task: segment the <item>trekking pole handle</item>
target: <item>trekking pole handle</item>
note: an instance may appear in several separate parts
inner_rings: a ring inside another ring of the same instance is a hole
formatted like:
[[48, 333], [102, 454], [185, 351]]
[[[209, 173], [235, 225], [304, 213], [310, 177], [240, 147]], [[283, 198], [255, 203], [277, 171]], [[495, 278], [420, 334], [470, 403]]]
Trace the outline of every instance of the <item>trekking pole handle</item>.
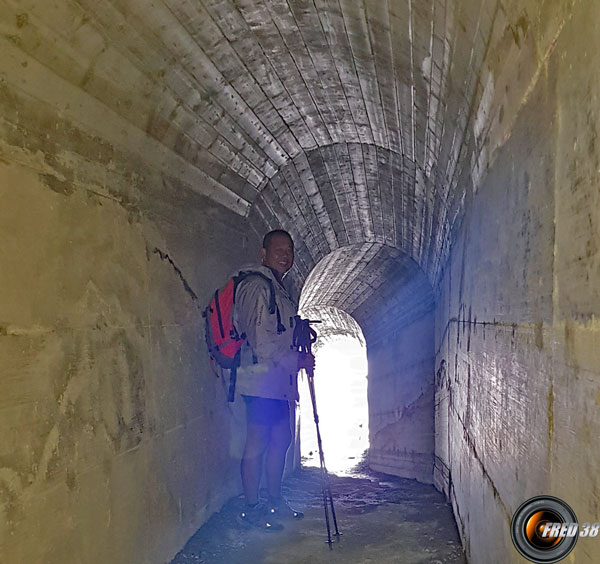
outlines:
[[295, 324], [293, 336], [293, 345], [291, 347], [302, 353], [311, 353], [312, 344], [317, 340], [317, 333], [311, 326], [311, 324], [321, 323], [321, 320], [315, 320], [303, 319], [297, 315], [295, 317]]

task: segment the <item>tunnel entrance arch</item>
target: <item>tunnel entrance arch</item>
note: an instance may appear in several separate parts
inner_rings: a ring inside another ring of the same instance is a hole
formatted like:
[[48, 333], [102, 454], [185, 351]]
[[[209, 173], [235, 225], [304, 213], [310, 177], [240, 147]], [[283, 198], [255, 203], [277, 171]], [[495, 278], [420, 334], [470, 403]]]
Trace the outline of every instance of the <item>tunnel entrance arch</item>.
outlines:
[[[318, 338], [313, 348], [316, 360], [315, 379], [315, 390], [322, 439], [328, 470], [338, 474], [349, 473], [362, 459], [368, 448], [367, 356], [365, 339], [358, 323], [349, 315], [334, 307], [321, 306], [305, 308], [300, 312], [302, 317], [321, 320], [321, 324], [314, 326], [318, 333]], [[302, 464], [306, 466], [319, 466], [318, 447], [311, 399], [306, 378], [302, 376], [299, 383], [300, 403], [300, 449]]]
[[[368, 373], [366, 402], [368, 414], [369, 441], [368, 464], [372, 469], [429, 483], [433, 482], [434, 445], [434, 299], [430, 281], [418, 264], [410, 257], [398, 249], [379, 243], [368, 242], [338, 248], [320, 260], [307, 277], [300, 299], [300, 312], [306, 312], [318, 307], [345, 312], [360, 329], [365, 342], [368, 360]], [[336, 326], [349, 330], [339, 318]]]

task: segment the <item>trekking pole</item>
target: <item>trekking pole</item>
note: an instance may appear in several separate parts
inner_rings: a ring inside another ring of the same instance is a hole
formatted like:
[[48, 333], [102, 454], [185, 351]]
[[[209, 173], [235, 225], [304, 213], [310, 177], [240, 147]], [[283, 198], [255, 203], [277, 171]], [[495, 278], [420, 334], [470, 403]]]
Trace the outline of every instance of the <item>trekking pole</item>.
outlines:
[[[328, 473], [326, 468], [319, 425], [319, 420], [316, 402], [314, 383], [314, 370], [312, 368], [305, 368], [307, 375], [313, 410], [314, 419], [316, 427], [320, 464], [321, 483], [327, 531], [327, 543], [332, 550], [331, 530], [329, 516], [329, 509], [331, 510], [331, 514], [335, 530], [335, 535], [339, 541], [341, 533], [339, 532]], [[293, 346], [301, 353], [308, 354], [312, 353], [312, 343], [316, 342], [317, 335], [315, 330], [310, 327], [310, 323], [320, 323], [320, 321], [313, 321], [296, 316], [296, 320], [293, 339]]]

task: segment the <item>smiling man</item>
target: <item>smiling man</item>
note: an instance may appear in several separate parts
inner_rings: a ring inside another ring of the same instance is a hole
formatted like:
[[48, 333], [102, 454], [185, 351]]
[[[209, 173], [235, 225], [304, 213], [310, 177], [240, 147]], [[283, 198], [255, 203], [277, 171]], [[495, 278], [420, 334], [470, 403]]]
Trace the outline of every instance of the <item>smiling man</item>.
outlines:
[[[265, 235], [260, 253], [261, 267], [252, 269], [260, 275], [246, 277], [236, 289], [234, 321], [238, 332], [247, 334], [241, 353], [241, 363], [237, 376], [237, 388], [246, 403], [247, 435], [241, 466], [241, 473], [246, 505], [239, 517], [243, 523], [268, 530], [280, 530], [284, 527], [278, 522], [278, 518], [302, 519], [303, 514], [291, 508], [281, 494], [281, 484], [287, 450], [292, 438], [289, 401], [298, 401], [297, 373], [300, 369], [315, 364], [312, 355], [302, 355], [292, 349], [294, 323], [297, 307], [283, 283], [284, 276], [291, 269], [294, 259], [294, 246], [291, 236], [284, 230], [274, 230]], [[259, 504], [259, 486], [264, 458], [268, 497], [267, 504]]]

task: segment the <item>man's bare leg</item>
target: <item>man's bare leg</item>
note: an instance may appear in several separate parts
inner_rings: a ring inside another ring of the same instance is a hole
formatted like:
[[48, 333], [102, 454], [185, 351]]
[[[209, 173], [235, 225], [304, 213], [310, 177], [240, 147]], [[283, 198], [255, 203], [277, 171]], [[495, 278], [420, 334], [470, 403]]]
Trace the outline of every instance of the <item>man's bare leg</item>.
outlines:
[[270, 498], [279, 498], [281, 495], [281, 485], [283, 473], [285, 465], [286, 455], [288, 449], [291, 441], [291, 436], [290, 419], [286, 418], [272, 426], [270, 429], [270, 436], [266, 458], [266, 467], [267, 489]]
[[270, 431], [270, 427], [266, 425], [260, 425], [255, 423], [247, 422], [247, 434], [245, 446], [241, 464], [241, 471], [242, 483], [247, 504], [252, 505], [258, 503], [259, 486], [262, 470], [262, 459], [266, 449], [269, 444]]

